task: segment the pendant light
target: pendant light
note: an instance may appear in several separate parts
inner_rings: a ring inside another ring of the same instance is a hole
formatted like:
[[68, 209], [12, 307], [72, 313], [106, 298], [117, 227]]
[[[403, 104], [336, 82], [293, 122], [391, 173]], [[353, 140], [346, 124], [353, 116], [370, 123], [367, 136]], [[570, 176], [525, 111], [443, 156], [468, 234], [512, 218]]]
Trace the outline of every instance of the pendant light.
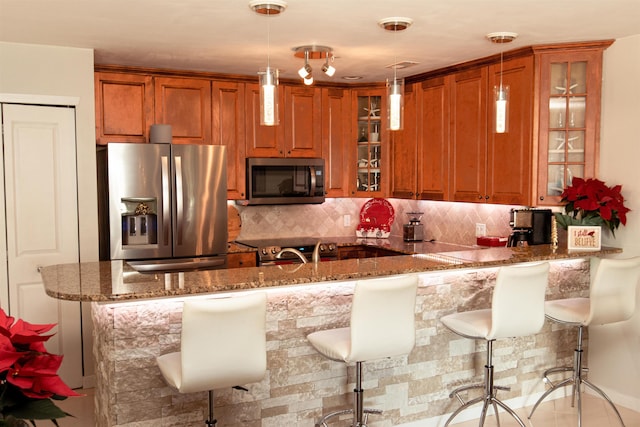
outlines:
[[[397, 78], [397, 59], [394, 55], [394, 62], [391, 66], [393, 69], [393, 80], [387, 79], [386, 85], [387, 107], [387, 128], [391, 131], [401, 130], [403, 127], [404, 88], [404, 78]], [[400, 17], [392, 17], [383, 19], [378, 22], [380, 27], [387, 31], [392, 31], [394, 34], [394, 42], [396, 37], [395, 34], [399, 31], [405, 30], [414, 23], [410, 18]], [[393, 52], [397, 52], [396, 48]]]
[[[267, 67], [258, 71], [260, 90], [260, 124], [266, 126], [274, 126], [279, 124], [278, 103], [278, 69], [270, 66], [270, 22], [268, 19], [267, 24]], [[287, 4], [284, 0], [254, 0], [249, 2], [249, 7], [255, 12], [268, 18], [272, 16], [278, 15], [286, 10]]]
[[[494, 132], [500, 134], [508, 132], [509, 116], [508, 112], [509, 90], [509, 85], [503, 85], [503, 49], [501, 49], [500, 56], [500, 78], [499, 85], [494, 86]], [[486, 37], [492, 42], [498, 44], [511, 43], [517, 36], [517, 34], [512, 32], [495, 32], [486, 35]]]

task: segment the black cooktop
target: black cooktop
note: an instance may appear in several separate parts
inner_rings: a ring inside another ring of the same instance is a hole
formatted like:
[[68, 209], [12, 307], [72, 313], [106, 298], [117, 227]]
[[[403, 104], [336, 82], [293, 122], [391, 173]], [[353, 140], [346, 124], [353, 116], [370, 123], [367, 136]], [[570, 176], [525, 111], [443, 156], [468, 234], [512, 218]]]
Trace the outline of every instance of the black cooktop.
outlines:
[[290, 247], [294, 248], [308, 246], [314, 246], [319, 241], [327, 243], [325, 240], [319, 237], [284, 237], [282, 238], [252, 239], [246, 240], [236, 240], [237, 243], [254, 248], [259, 248], [275, 246], [284, 247]]

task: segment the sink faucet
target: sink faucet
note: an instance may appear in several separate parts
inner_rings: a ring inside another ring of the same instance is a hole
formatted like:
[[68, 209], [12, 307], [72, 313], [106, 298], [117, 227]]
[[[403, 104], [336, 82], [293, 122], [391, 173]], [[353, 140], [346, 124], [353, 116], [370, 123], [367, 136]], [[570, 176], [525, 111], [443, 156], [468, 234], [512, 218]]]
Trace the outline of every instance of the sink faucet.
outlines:
[[276, 254], [276, 258], [279, 259], [281, 258], [282, 254], [287, 253], [285, 252], [290, 252], [298, 256], [303, 263], [307, 263], [308, 262], [306, 258], [301, 252], [296, 249], [292, 248], [284, 248]]

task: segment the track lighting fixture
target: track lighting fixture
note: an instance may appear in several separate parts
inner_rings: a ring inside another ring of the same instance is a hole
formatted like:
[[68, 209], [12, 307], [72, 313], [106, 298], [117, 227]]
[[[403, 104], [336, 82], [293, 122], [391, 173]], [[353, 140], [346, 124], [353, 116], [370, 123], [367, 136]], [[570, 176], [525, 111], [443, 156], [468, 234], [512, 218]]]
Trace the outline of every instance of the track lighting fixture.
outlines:
[[293, 47], [294, 56], [304, 58], [304, 65], [298, 70], [298, 74], [303, 80], [305, 85], [310, 85], [314, 82], [311, 65], [309, 64], [309, 60], [321, 59], [325, 59], [325, 62], [321, 68], [321, 69], [327, 76], [331, 77], [335, 74], [336, 70], [329, 62], [334, 60], [333, 52], [331, 47], [325, 46], [307, 45], [303, 46]]

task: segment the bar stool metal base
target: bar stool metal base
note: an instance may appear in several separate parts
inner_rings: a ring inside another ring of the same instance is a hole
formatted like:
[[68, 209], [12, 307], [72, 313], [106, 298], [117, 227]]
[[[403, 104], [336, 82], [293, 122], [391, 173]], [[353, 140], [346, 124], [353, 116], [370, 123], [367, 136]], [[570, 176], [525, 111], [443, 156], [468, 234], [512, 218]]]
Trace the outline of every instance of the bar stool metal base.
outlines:
[[[487, 362], [485, 366], [484, 379], [484, 383], [460, 387], [452, 391], [449, 396], [451, 398], [456, 397], [462, 405], [454, 411], [445, 423], [445, 427], [449, 425], [454, 418], [464, 410], [478, 403], [483, 402], [479, 423], [479, 427], [483, 426], [488, 411], [489, 405], [492, 405], [496, 418], [498, 426], [500, 425], [497, 405], [501, 407], [519, 423], [521, 427], [526, 427], [518, 415], [509, 407], [495, 396], [497, 390], [510, 390], [510, 387], [496, 386], [493, 382], [493, 376], [494, 368], [492, 364], [492, 348], [493, 340], [487, 340]], [[466, 402], [459, 395], [460, 392], [476, 388], [485, 390], [483, 395]]]
[[[588, 373], [588, 368], [582, 367], [582, 359], [583, 351], [582, 346], [583, 326], [579, 325], [577, 346], [574, 352], [574, 362], [573, 367], [557, 367], [546, 370], [543, 375], [543, 381], [552, 387], [546, 390], [533, 407], [531, 412], [528, 417], [530, 420], [541, 402], [553, 392], [566, 386], [572, 385], [572, 396], [571, 405], [573, 408], [577, 400], [578, 427], [582, 427], [582, 400], [581, 395], [582, 383], [590, 388], [607, 401], [616, 414], [622, 426], [625, 427], [622, 417], [615, 405], [607, 395], [600, 388], [583, 378], [583, 373]], [[572, 372], [572, 376], [566, 378], [555, 384], [547, 376], [561, 372]]]
[[353, 415], [353, 422], [352, 427], [366, 427], [369, 414], [382, 414], [383, 410], [364, 408], [363, 405], [362, 370], [362, 362], [356, 362], [356, 386], [354, 389], [354, 407], [351, 409], [336, 411], [328, 414], [321, 418], [315, 425], [315, 427], [328, 427], [327, 422], [332, 418], [342, 415], [352, 413]]
[[205, 422], [206, 427], [214, 427], [217, 425], [217, 421], [214, 417], [214, 394], [213, 390], [209, 390], [208, 393], [208, 412], [209, 410], [208, 418]]

